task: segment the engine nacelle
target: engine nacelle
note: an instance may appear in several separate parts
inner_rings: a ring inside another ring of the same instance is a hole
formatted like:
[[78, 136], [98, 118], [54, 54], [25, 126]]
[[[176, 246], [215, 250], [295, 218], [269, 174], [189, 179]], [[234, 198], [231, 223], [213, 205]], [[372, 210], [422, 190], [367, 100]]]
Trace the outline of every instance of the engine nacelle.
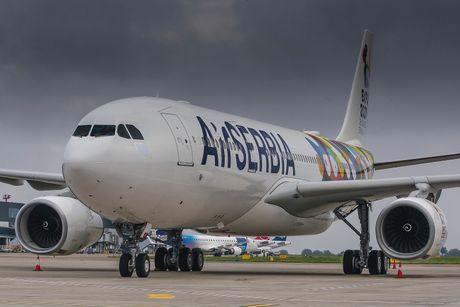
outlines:
[[242, 249], [239, 247], [235, 246], [230, 249], [229, 248], [228, 255], [235, 255], [237, 256], [242, 254]]
[[15, 228], [18, 240], [27, 251], [37, 254], [69, 255], [97, 242], [103, 233], [103, 222], [101, 217], [74, 198], [56, 196], [38, 197], [23, 206], [16, 217]]
[[441, 249], [447, 238], [447, 226], [445, 216], [443, 212], [437, 205], [430, 201], [422, 198], [410, 197], [397, 199], [393, 202], [380, 213], [376, 223], [376, 235], [378, 244], [385, 254], [392, 258], [404, 260], [422, 258], [426, 258], [439, 255]]

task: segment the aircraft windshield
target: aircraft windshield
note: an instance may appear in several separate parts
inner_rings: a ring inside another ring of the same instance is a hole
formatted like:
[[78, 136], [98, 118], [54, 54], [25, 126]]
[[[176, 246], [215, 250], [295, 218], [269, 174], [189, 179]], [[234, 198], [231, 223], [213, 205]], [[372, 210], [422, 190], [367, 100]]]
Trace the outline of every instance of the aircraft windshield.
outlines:
[[84, 137], [88, 136], [89, 133], [91, 129], [91, 125], [81, 125], [77, 127], [73, 134], [73, 136], [78, 137]]
[[126, 126], [133, 139], [138, 140], [144, 140], [143, 136], [139, 130], [133, 125], [127, 124]]
[[94, 137], [108, 136], [112, 136], [115, 135], [115, 125], [94, 125], [90, 135]]
[[122, 124], [119, 124], [117, 128], [117, 133], [120, 137], [128, 139], [132, 139], [131, 138], [127, 130], [126, 131], [126, 127]]

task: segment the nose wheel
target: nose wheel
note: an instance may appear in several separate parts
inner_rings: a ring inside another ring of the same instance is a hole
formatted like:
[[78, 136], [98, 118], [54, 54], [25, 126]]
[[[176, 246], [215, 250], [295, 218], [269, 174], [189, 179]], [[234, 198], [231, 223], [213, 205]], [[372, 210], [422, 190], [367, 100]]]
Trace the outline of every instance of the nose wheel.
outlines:
[[123, 253], [119, 261], [119, 271], [121, 276], [124, 277], [131, 277], [133, 273], [134, 269], [134, 265], [132, 259], [132, 255], [128, 253]]
[[132, 254], [128, 253], [123, 253], [119, 261], [119, 272], [122, 277], [131, 277], [135, 270], [137, 276], [141, 278], [148, 277], [150, 272], [150, 260], [147, 254], [141, 253], [136, 256], [134, 262], [133, 259]]

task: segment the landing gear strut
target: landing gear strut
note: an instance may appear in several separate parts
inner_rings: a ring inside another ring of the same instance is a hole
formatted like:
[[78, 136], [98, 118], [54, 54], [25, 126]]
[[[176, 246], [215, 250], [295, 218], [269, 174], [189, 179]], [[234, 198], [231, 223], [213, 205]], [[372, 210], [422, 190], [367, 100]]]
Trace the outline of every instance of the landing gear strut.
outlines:
[[182, 230], [170, 230], [168, 233], [168, 237], [167, 241], [171, 248], [167, 249], [164, 247], [160, 247], [156, 250], [155, 257], [155, 268], [159, 271], [177, 271], [180, 269], [181, 272], [196, 271], [201, 271], [204, 264], [204, 258], [202, 250], [198, 248], [190, 249], [184, 246], [182, 240]]
[[150, 272], [150, 259], [146, 253], [141, 253], [138, 246], [139, 241], [145, 232], [148, 226], [147, 224], [141, 224], [121, 223], [115, 225], [118, 232], [123, 239], [122, 250], [122, 255], [119, 262], [119, 272], [122, 277], [131, 277], [134, 271], [136, 271], [136, 275], [141, 278], [148, 277]]
[[[346, 250], [343, 257], [343, 270], [345, 274], [361, 274], [363, 269], [367, 268], [370, 274], [386, 274], [389, 263], [387, 258], [382, 251], [376, 250], [371, 250], [369, 244], [370, 240], [369, 225], [369, 214], [371, 203], [363, 200], [359, 200], [356, 207], [352, 210], [346, 213], [342, 212], [339, 207], [334, 211], [335, 215], [353, 230], [360, 237], [360, 250]], [[360, 231], [353, 226], [346, 218], [357, 209], [360, 223]]]

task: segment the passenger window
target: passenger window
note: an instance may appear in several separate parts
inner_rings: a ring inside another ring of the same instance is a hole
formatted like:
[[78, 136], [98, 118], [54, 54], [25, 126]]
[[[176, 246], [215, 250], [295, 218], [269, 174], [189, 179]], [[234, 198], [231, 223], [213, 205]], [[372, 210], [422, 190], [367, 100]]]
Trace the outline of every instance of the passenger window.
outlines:
[[144, 138], [140, 131], [133, 125], [127, 124], [126, 126], [128, 130], [131, 135], [132, 138], [136, 140], [144, 140]]
[[73, 136], [78, 137], [84, 137], [88, 136], [89, 133], [91, 129], [91, 125], [81, 125], [77, 127], [73, 134]]
[[120, 137], [128, 139], [132, 139], [131, 138], [127, 130], [126, 131], [126, 127], [122, 124], [119, 124], [117, 128], [117, 133]]
[[94, 125], [90, 135], [94, 137], [109, 136], [114, 136], [115, 134], [115, 125]]

